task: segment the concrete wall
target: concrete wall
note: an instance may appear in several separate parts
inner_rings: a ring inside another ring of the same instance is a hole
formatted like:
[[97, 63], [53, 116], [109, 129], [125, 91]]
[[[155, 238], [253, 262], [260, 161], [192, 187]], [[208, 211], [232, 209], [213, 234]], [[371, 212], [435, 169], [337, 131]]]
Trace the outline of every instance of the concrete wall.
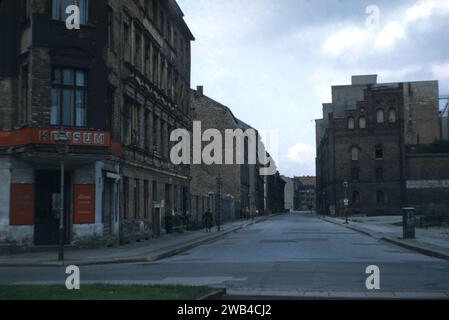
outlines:
[[415, 145], [419, 142], [421, 144], [430, 144], [440, 137], [438, 112], [439, 108], [439, 88], [438, 81], [424, 81], [422, 82], [418, 82], [404, 83], [404, 112], [405, 143], [408, 145]]

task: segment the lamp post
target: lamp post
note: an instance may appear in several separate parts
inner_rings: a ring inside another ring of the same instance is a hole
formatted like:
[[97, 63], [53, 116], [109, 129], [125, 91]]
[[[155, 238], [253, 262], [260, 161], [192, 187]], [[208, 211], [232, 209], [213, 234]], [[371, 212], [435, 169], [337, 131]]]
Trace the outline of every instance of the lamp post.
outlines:
[[345, 180], [343, 184], [345, 192], [344, 206], [345, 210], [345, 223], [347, 224], [349, 223], [348, 218], [348, 208], [349, 204], [348, 193], [348, 189], [349, 185], [348, 181]]
[[54, 142], [63, 146], [61, 153], [60, 168], [60, 198], [59, 203], [60, 201], [59, 216], [59, 240], [58, 261], [64, 261], [64, 228], [64, 213], [65, 209], [64, 202], [65, 178], [65, 169], [64, 156], [68, 151], [68, 144], [66, 144], [70, 142], [70, 137], [68, 133], [62, 130], [58, 132], [54, 139]]

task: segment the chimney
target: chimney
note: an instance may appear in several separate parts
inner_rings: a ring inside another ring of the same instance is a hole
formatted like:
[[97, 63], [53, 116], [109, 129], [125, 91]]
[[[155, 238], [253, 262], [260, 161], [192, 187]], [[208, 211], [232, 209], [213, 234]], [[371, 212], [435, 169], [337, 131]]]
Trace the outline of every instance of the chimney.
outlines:
[[197, 90], [195, 91], [197, 91], [197, 95], [199, 96], [203, 96], [204, 87], [202, 86], [197, 86]]

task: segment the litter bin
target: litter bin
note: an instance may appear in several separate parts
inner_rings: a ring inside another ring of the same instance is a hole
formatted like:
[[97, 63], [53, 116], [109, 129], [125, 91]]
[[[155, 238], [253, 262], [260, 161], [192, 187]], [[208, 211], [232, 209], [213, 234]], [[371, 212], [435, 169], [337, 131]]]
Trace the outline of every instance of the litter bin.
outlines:
[[415, 214], [415, 208], [404, 208], [402, 209], [403, 213], [403, 239], [414, 239], [415, 237], [415, 217], [414, 212]]

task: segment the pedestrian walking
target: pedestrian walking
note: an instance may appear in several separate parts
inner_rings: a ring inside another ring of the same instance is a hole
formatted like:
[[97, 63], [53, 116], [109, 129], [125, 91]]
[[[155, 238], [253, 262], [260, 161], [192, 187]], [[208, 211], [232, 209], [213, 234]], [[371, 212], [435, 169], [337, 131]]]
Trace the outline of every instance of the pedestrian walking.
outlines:
[[203, 218], [203, 224], [206, 229], [207, 234], [208, 233], [212, 232], [213, 222], [213, 217], [212, 213], [210, 209], [209, 209], [204, 213]]

